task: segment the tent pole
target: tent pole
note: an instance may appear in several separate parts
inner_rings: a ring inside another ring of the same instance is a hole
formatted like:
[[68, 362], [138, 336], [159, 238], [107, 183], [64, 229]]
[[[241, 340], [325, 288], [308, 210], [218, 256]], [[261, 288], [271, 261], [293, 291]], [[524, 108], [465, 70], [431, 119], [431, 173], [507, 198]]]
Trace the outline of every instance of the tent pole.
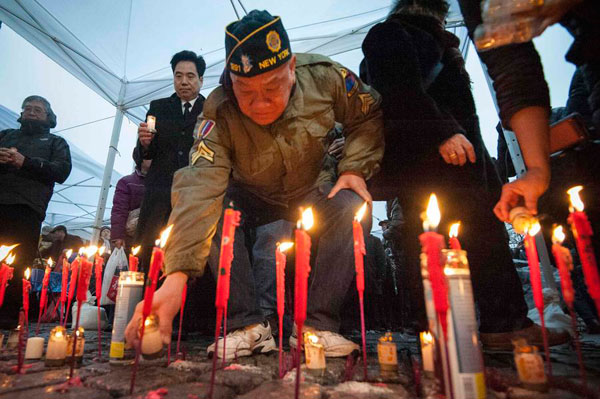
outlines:
[[120, 133], [124, 112], [122, 105], [124, 99], [126, 84], [122, 82], [116, 109], [116, 111], [108, 153], [105, 167], [103, 177], [100, 195], [98, 201], [95, 219], [90, 243], [94, 244], [98, 241], [100, 230], [103, 224], [104, 216], [108, 194], [111, 184], [111, 179], [114, 166], [115, 157], [120, 136]]

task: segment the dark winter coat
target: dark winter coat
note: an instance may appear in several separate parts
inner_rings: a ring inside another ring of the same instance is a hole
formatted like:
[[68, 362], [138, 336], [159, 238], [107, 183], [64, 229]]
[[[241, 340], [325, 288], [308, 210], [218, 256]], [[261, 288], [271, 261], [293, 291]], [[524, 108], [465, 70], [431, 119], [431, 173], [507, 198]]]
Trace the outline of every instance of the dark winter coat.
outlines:
[[125, 176], [118, 181], [113, 199], [113, 204], [111, 214], [111, 239], [126, 239], [126, 224], [130, 212], [136, 209], [140, 208], [143, 199], [145, 187], [144, 184], [144, 175], [136, 169], [132, 174]]
[[2, 186], [0, 193], [0, 204], [7, 205], [22, 204], [30, 207], [39, 215], [40, 221], [44, 219], [48, 204], [53, 193], [55, 183], [63, 183], [68, 177], [72, 169], [70, 151], [67, 142], [61, 137], [49, 133], [49, 129], [45, 128], [38, 131], [15, 129], [8, 129], [0, 132], [0, 147], [8, 148], [15, 147], [25, 158], [22, 167], [18, 169], [11, 165], [0, 164], [0, 179]]
[[[363, 64], [367, 82], [381, 93], [386, 131], [386, 147], [380, 176], [373, 179], [371, 190], [377, 199], [392, 199], [398, 191], [398, 183], [420, 185], [424, 180], [439, 181], [444, 179], [440, 173], [445, 173], [449, 184], [472, 184], [473, 180], [479, 181], [483, 190], [498, 190], [500, 186], [496, 172], [482, 140], [468, 73], [458, 47], [459, 39], [449, 32], [445, 31], [436, 19], [428, 16], [406, 15], [394, 15], [371, 29], [363, 43], [365, 58]], [[478, 163], [456, 168], [445, 164], [438, 151], [440, 145], [456, 133], [462, 133], [474, 146]]]
[[[169, 97], [151, 101], [147, 115], [152, 115], [156, 117], [156, 133], [148, 149], [144, 150], [139, 141], [134, 152], [134, 158], [152, 159], [152, 163], [145, 179], [145, 192], [141, 207], [136, 236], [136, 242], [142, 243], [142, 251], [152, 246], [160, 231], [166, 225], [171, 209], [171, 187], [174, 173], [179, 169], [188, 165], [189, 161], [189, 153], [194, 141], [193, 132], [197, 117], [202, 111], [205, 98], [200, 95], [192, 107], [190, 117], [184, 121], [180, 98], [174, 94]], [[144, 252], [142, 262], [146, 261]]]

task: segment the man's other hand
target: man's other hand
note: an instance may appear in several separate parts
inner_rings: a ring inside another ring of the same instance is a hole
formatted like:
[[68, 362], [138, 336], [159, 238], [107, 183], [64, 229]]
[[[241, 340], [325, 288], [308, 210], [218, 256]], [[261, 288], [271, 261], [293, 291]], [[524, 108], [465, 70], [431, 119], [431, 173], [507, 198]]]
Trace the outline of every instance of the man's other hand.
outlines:
[[124, 245], [124, 240], [122, 239], [115, 239], [114, 238], [113, 243], [116, 249], [117, 248], [122, 248]]
[[154, 136], [154, 133], [148, 129], [147, 124], [148, 123], [143, 122], [139, 124], [138, 131], [138, 137], [142, 146], [146, 149], [150, 144]]
[[[151, 313], [159, 317], [159, 329], [163, 343], [168, 344], [171, 339], [172, 327], [173, 319], [180, 309], [181, 303], [181, 295], [188, 278], [183, 272], [176, 272], [167, 276], [162, 286], [154, 294]], [[144, 300], [137, 305], [133, 316], [126, 329], [125, 334], [127, 342], [135, 347], [139, 344], [138, 330], [142, 316]]]
[[509, 222], [509, 214], [511, 209], [523, 202], [526, 208], [533, 214], [537, 215], [537, 199], [544, 193], [548, 186], [550, 178], [549, 173], [538, 169], [529, 169], [523, 176], [516, 180], [503, 186], [501, 197], [494, 208], [494, 212], [500, 221]]
[[0, 147], [0, 164], [7, 164], [12, 163], [12, 157], [11, 150], [7, 148], [4, 148]]
[[469, 140], [462, 134], [458, 133], [443, 142], [439, 147], [439, 152], [446, 163], [455, 165], [456, 166], [462, 166], [466, 163], [468, 159], [471, 163], [475, 163], [476, 157], [473, 146]]
[[369, 192], [368, 192], [365, 180], [360, 176], [350, 173], [343, 173], [338, 179], [335, 185], [332, 189], [328, 196], [329, 199], [333, 198], [340, 190], [345, 189], [350, 189], [357, 193], [365, 202], [372, 203], [372, 198]]
[[331, 144], [328, 149], [328, 153], [339, 161], [341, 158], [343, 153], [345, 142], [345, 137], [341, 137], [339, 138], [334, 140]]
[[12, 163], [16, 168], [20, 169], [22, 166], [24, 162], [25, 157], [20, 153], [19, 153], [17, 149], [11, 146], [10, 150]]

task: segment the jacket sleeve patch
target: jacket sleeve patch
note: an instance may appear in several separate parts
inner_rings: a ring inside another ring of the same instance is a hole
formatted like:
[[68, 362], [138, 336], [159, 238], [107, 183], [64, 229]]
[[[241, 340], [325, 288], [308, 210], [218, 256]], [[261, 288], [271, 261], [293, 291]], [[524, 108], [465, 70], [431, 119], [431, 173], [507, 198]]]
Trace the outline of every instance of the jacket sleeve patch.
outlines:
[[366, 116], [369, 112], [371, 107], [375, 102], [375, 100], [370, 93], [361, 93], [357, 95], [361, 101], [361, 112]]
[[345, 68], [340, 68], [340, 71], [344, 79], [344, 80], [347, 96], [350, 97], [354, 95], [358, 89], [358, 82], [356, 76], [350, 71]]
[[203, 158], [210, 162], [210, 163], [214, 163], [214, 158], [215, 152], [208, 147], [205, 143], [204, 141], [201, 141], [196, 152], [193, 155], [191, 161], [191, 165], [195, 165], [197, 161], [201, 158]]
[[202, 140], [206, 139], [214, 127], [216, 123], [212, 120], [208, 119], [204, 119], [198, 126], [197, 132], [195, 134], [195, 139], [199, 139], [198, 138]]

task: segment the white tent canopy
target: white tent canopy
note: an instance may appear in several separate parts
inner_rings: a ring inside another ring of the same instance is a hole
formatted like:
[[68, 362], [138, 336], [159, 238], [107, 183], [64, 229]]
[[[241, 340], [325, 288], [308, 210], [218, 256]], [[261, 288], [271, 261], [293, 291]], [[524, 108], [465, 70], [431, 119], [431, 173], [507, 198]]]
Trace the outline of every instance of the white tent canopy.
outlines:
[[[293, 1], [267, 0], [184, 0], [173, 3], [160, 0], [106, 0], [100, 1], [42, 0], [3, 0], [0, 4], [0, 20], [115, 107], [116, 114], [94, 225], [99, 228], [102, 223], [114, 161], [123, 115], [136, 122], [144, 118], [147, 104], [153, 99], [169, 96], [172, 92], [172, 75], [168, 61], [174, 53], [183, 49], [193, 50], [205, 57], [207, 68], [204, 78], [203, 94], [207, 94], [216, 85], [223, 69], [224, 56], [223, 43], [225, 26], [246, 10], [265, 9], [276, 15], [280, 15], [289, 33], [294, 52], [314, 52], [342, 59], [348, 67], [356, 69], [361, 58], [359, 50], [367, 31], [387, 15], [391, 0], [359, 0], [333, 1], [313, 0]], [[455, 0], [451, 0], [449, 26], [460, 25], [461, 17]], [[352, 54], [352, 63], [347, 62], [347, 54]]]
[[[72, 171], [68, 179], [62, 184], [56, 184], [53, 195], [49, 204], [44, 223], [51, 226], [65, 225], [70, 233], [86, 238], [91, 237], [96, 208], [96, 202], [99, 197], [104, 167], [87, 156], [85, 152], [67, 140], [70, 148], [72, 163]], [[1, 105], [0, 106], [0, 131], [5, 129], [18, 128], [18, 114]], [[114, 186], [121, 177], [119, 173], [113, 172], [110, 185]], [[112, 203], [113, 190], [111, 190], [107, 200]]]

